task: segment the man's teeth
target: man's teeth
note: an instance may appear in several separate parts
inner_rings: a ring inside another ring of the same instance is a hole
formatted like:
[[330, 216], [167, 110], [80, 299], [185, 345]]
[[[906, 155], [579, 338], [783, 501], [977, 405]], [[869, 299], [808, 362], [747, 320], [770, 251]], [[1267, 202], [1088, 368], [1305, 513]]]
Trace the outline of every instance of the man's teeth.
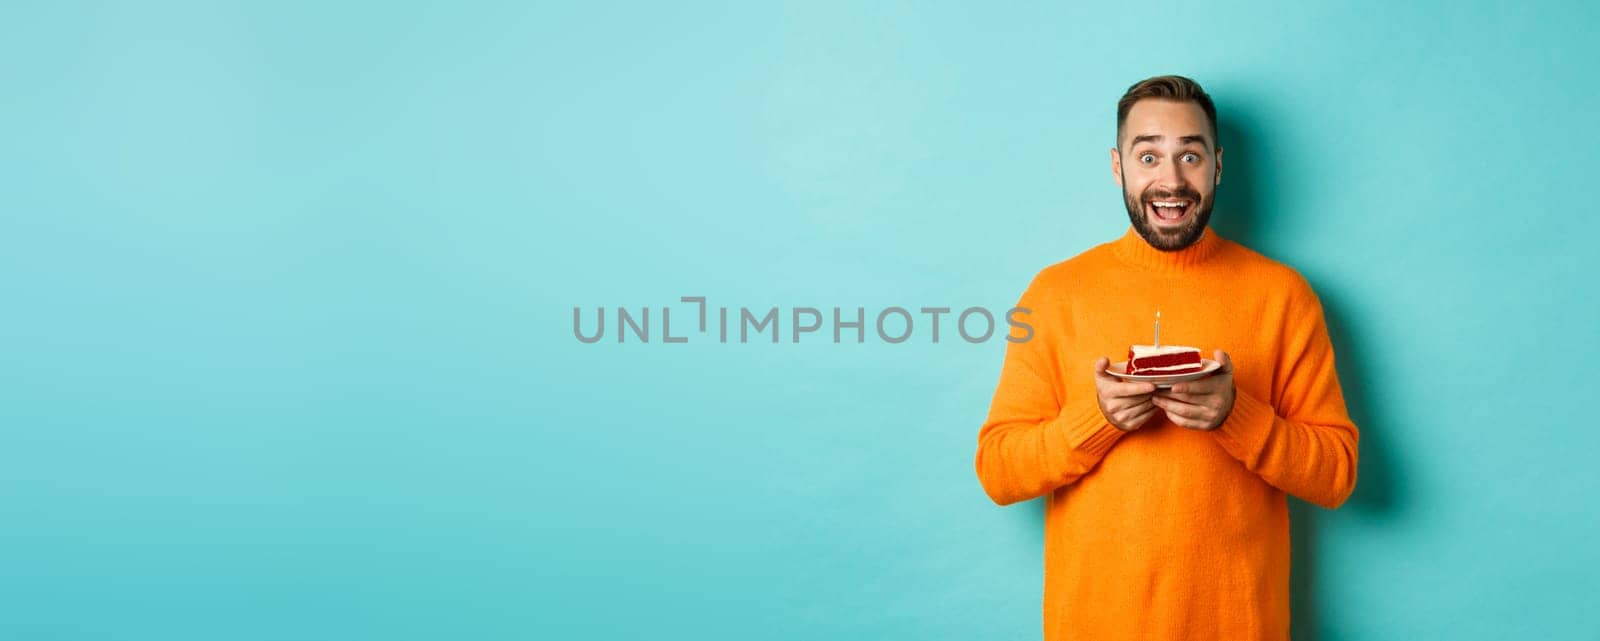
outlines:
[[1151, 203], [1154, 213], [1159, 217], [1166, 220], [1176, 220], [1182, 217], [1189, 204], [1187, 201], [1164, 201]]

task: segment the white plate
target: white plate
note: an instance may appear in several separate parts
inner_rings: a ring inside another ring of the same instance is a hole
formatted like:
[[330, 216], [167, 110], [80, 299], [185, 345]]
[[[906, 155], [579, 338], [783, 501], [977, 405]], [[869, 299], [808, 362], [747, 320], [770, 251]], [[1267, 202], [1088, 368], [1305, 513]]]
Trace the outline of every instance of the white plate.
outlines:
[[1120, 361], [1109, 365], [1106, 372], [1128, 382], [1148, 382], [1156, 384], [1160, 388], [1170, 387], [1174, 383], [1199, 379], [1207, 376], [1219, 370], [1221, 366], [1219, 362], [1211, 359], [1202, 359], [1202, 370], [1182, 374], [1168, 375], [1135, 375], [1126, 373], [1127, 361]]

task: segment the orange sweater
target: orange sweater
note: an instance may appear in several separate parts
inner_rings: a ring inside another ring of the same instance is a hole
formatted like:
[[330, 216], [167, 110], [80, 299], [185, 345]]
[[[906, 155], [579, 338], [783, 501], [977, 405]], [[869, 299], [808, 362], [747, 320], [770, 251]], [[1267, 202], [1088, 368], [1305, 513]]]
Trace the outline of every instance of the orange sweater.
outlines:
[[[1147, 639], [1286, 640], [1289, 633], [1290, 538], [1286, 493], [1330, 509], [1343, 504], [1356, 483], [1358, 430], [1348, 418], [1319, 299], [1299, 273], [1208, 230], [1196, 244], [1176, 252], [1158, 252], [1129, 227], [1123, 237], [1041, 270], [1020, 299], [1036, 332], [1028, 342], [1008, 344], [999, 384], [978, 438], [976, 472], [987, 495], [1002, 506], [1046, 495], [1043, 620], [1045, 641]], [[1220, 347], [1234, 362], [1236, 399], [1229, 418], [1215, 431], [1180, 428], [1159, 414], [1137, 431], [1125, 432], [1109, 424], [1098, 409], [1091, 366], [1099, 356], [1122, 361], [1130, 344], [1151, 343], [1154, 313], [1162, 311], [1161, 342], [1199, 347], [1208, 359]]]

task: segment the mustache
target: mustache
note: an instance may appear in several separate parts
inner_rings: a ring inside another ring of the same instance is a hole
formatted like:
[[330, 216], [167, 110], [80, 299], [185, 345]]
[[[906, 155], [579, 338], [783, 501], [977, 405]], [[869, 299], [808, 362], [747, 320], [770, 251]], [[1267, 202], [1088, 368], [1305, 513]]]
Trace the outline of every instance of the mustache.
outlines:
[[1143, 196], [1143, 201], [1148, 202], [1154, 200], [1169, 200], [1182, 199], [1198, 202], [1202, 199], [1199, 194], [1191, 190], [1186, 189], [1170, 192], [1146, 192]]

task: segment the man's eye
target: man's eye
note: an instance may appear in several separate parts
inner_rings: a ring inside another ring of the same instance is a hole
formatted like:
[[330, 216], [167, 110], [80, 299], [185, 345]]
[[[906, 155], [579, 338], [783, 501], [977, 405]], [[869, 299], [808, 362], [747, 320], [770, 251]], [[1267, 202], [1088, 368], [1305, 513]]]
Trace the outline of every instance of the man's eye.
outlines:
[[1197, 162], [1199, 159], [1198, 155], [1193, 153], [1188, 153], [1183, 156], [1185, 162]]
[[1147, 153], [1140, 156], [1140, 161], [1147, 164], [1153, 161], [1155, 155]]

